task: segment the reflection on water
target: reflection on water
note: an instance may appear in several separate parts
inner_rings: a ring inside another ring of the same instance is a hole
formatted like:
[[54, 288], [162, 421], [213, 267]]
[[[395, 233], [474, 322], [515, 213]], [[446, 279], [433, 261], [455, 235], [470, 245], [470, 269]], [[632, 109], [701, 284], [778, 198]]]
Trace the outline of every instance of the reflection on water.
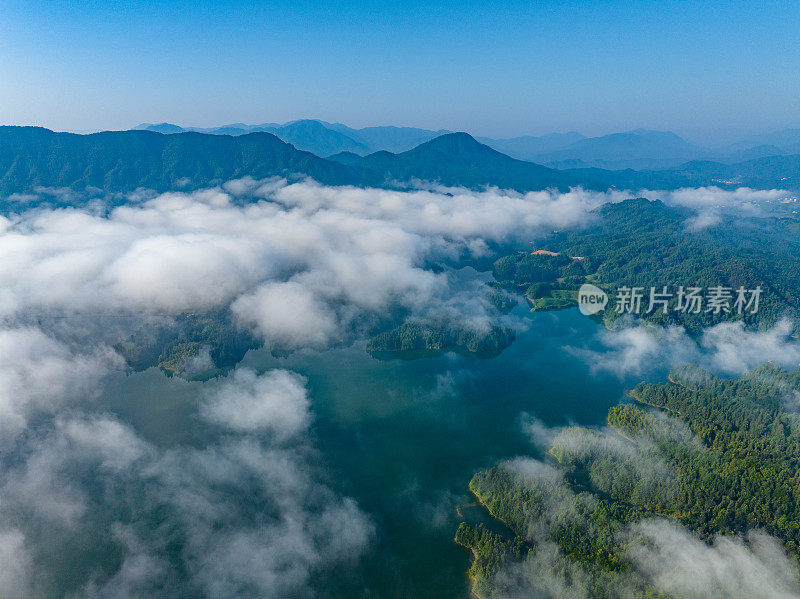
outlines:
[[[265, 351], [251, 352], [242, 364], [260, 371], [283, 367], [307, 376], [314, 415], [314, 441], [330, 478], [328, 483], [339, 492], [353, 497], [370, 516], [378, 530], [374, 546], [356, 570], [338, 572], [334, 579], [317, 580], [327, 596], [402, 597], [467, 597], [466, 572], [470, 556], [451, 541], [460, 519], [456, 507], [472, 502], [466, 486], [474, 472], [511, 456], [536, 453], [520, 426], [520, 414], [531, 413], [548, 425], [603, 425], [607, 411], [636, 380], [620, 380], [610, 375], [591, 373], [589, 365], [570, 354], [564, 346], [591, 346], [599, 326], [575, 310], [547, 313], [528, 313], [522, 305], [511, 314], [519, 330], [515, 343], [498, 357], [488, 360], [454, 354], [414, 361], [373, 359], [364, 349], [365, 342], [324, 352], [304, 352], [277, 359]], [[141, 433], [157, 443], [203, 443], [213, 433], [196, 418], [196, 403], [203, 384], [168, 378], [153, 370], [135, 375], [114, 378], [108, 408], [133, 423]], [[460, 510], [465, 518], [480, 518], [473, 507]]]

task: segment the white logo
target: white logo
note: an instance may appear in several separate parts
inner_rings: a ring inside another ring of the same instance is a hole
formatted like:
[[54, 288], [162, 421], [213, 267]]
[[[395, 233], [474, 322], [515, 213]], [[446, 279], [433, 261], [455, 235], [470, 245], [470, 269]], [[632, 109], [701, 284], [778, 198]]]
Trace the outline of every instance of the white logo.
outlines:
[[592, 315], [604, 310], [608, 302], [608, 296], [603, 290], [591, 284], [586, 283], [581, 286], [578, 292], [578, 306], [581, 313], [585, 315]]

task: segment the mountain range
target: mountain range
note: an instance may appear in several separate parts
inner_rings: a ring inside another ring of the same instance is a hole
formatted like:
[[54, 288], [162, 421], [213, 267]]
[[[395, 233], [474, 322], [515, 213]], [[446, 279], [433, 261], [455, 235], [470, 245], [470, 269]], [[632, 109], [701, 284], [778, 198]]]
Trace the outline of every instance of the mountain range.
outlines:
[[103, 132], [86, 135], [58, 133], [39, 127], [5, 127], [0, 127], [0, 194], [35, 191], [38, 187], [83, 189], [91, 187], [110, 192], [128, 192], [141, 187], [160, 191], [179, 188], [189, 189], [246, 176], [257, 178], [306, 175], [326, 184], [380, 185], [383, 179], [376, 173], [326, 160], [311, 153], [299, 150], [269, 133], [253, 133], [236, 137], [188, 132], [172, 135], [140, 130]]
[[399, 152], [408, 150], [434, 138], [450, 132], [446, 130], [435, 131], [408, 127], [380, 126], [355, 129], [339, 123], [329, 123], [317, 120], [304, 119], [281, 124], [270, 123], [258, 125], [232, 124], [216, 128], [184, 128], [168, 123], [138, 125], [135, 130], [145, 130], [168, 134], [190, 131], [209, 134], [238, 136], [256, 132], [265, 132], [270, 133], [293, 145], [298, 149], [308, 151], [323, 157], [342, 152], [351, 152], [364, 155], [380, 150]]
[[450, 133], [435, 138], [405, 152], [395, 154], [387, 151], [379, 151], [363, 157], [347, 152], [332, 156], [330, 160], [371, 171], [382, 173], [387, 182], [404, 182], [416, 179], [423, 181], [433, 181], [446, 186], [462, 186], [472, 188], [494, 186], [522, 191], [552, 187], [566, 189], [577, 184], [594, 188], [604, 187], [603, 182], [577, 173], [570, 174], [541, 165], [512, 158], [479, 142], [466, 133]]
[[446, 133], [403, 152], [380, 151], [361, 156], [353, 152], [341, 152], [326, 159], [297, 148], [268, 132], [227, 135], [187, 132], [168, 134], [142, 130], [104, 132], [86, 135], [58, 133], [40, 127], [0, 127], [0, 197], [34, 192], [41, 188], [98, 189], [108, 193], [125, 193], [141, 188], [157, 190], [194, 189], [242, 177], [264, 178], [278, 176], [293, 180], [308, 176], [324, 184], [383, 187], [405, 189], [420, 181], [479, 189], [491, 186], [523, 192], [551, 188], [563, 190], [577, 186], [595, 190], [656, 188], [661, 189], [715, 185], [725, 188], [739, 187], [800, 189], [800, 155], [772, 156], [731, 164], [709, 161], [692, 161], [671, 169], [650, 170], [583, 168], [557, 169], [507, 156], [464, 133]]
[[[504, 139], [478, 137], [478, 141], [511, 157], [560, 169], [593, 167], [613, 170], [626, 169], [647, 170], [672, 168], [690, 161], [712, 161], [730, 164], [770, 156], [800, 154], [800, 129], [786, 130], [749, 138], [721, 148], [706, 148], [690, 143], [671, 131], [636, 130], [588, 138], [578, 132], [553, 133], [542, 136], [522, 136]], [[356, 129], [342, 124], [306, 119], [282, 124], [269, 123], [258, 125], [232, 124], [210, 129], [184, 128], [168, 123], [140, 125], [136, 128], [168, 134], [190, 131], [238, 136], [254, 132], [269, 132], [300, 149], [325, 157], [346, 151], [363, 156], [380, 151], [401, 153], [452, 131], [442, 130], [437, 131], [408, 127], [379, 126]]]

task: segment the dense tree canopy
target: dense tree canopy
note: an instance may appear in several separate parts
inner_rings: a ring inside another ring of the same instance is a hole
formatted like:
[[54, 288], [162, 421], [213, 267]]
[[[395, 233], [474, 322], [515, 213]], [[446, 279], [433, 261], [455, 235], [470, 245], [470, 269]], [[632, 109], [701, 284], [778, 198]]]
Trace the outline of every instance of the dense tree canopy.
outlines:
[[622, 404], [609, 410], [609, 430], [600, 431], [571, 427], [558, 432], [549, 451], [550, 463], [516, 460], [476, 474], [469, 488], [490, 513], [514, 531], [509, 538], [463, 522], [455, 540], [473, 551], [472, 579], [475, 592], [481, 597], [502, 596], [509, 562], [526, 572], [542, 567], [542, 551], [557, 548], [546, 567], [565, 573], [572, 567], [583, 574], [591, 596], [614, 597], [620, 583], [637, 596], [654, 596], [655, 590], [637, 571], [629, 552], [632, 524], [654, 517], [672, 519], [705, 539], [760, 529], [776, 536], [793, 557], [800, 557], [800, 415], [796, 412], [800, 388], [800, 371], [788, 372], [766, 363], [738, 379], [721, 379], [692, 366], [675, 369], [666, 384], [640, 384], [630, 392], [637, 404]]
[[[636, 199], [601, 206], [594, 214], [597, 222], [586, 229], [552, 234], [542, 245], [555, 254], [522, 252], [502, 257], [495, 262], [493, 272], [495, 279], [506, 287], [523, 291], [534, 309], [557, 309], [576, 305], [577, 290], [584, 283], [592, 283], [608, 293], [610, 299], [602, 318], [610, 325], [631, 311], [629, 304], [623, 312], [617, 309], [619, 290], [639, 287], [640, 305], [637, 316], [662, 325], [679, 324], [694, 332], [720, 322], [740, 319], [749, 325], [760, 327], [770, 326], [783, 316], [797, 317], [800, 313], [800, 250], [797, 219], [777, 216], [751, 219], [744, 223], [729, 220], [705, 230], [695, 231], [688, 224], [694, 213], [689, 210], [667, 206], [661, 202]], [[729, 296], [725, 309], [713, 310], [709, 301], [715, 287], [721, 287]], [[678, 296], [680, 286], [688, 296], [690, 287], [699, 288], [702, 299], [698, 309]], [[736, 306], [738, 288], [743, 288], [745, 301], [750, 302], [755, 288], [760, 288], [758, 304]], [[667, 286], [667, 311], [656, 302], [650, 312], [650, 291], [654, 288], [656, 300]]]

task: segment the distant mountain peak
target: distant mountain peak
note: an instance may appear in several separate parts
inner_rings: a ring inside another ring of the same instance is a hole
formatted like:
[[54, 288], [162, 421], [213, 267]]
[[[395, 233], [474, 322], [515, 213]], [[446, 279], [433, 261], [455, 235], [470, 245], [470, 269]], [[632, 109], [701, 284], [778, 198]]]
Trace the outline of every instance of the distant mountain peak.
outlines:
[[468, 152], [489, 152], [493, 154], [498, 154], [500, 153], [483, 144], [467, 133], [463, 132], [456, 132], [442, 135], [424, 143], [410, 151], [413, 152], [424, 150], [424, 151], [435, 150], [453, 154]]
[[677, 136], [676, 134], [670, 131], [654, 130], [642, 128], [638, 128], [624, 132], [627, 133], [639, 135], [664, 135]]
[[282, 126], [285, 128], [289, 127], [315, 129], [321, 130], [324, 129], [329, 129], [323, 122], [316, 119], [299, 119], [297, 120], [291, 121]]
[[158, 124], [143, 123], [134, 128], [136, 130], [145, 130], [165, 134], [180, 133], [186, 131], [183, 127], [170, 123], [163, 122]]

